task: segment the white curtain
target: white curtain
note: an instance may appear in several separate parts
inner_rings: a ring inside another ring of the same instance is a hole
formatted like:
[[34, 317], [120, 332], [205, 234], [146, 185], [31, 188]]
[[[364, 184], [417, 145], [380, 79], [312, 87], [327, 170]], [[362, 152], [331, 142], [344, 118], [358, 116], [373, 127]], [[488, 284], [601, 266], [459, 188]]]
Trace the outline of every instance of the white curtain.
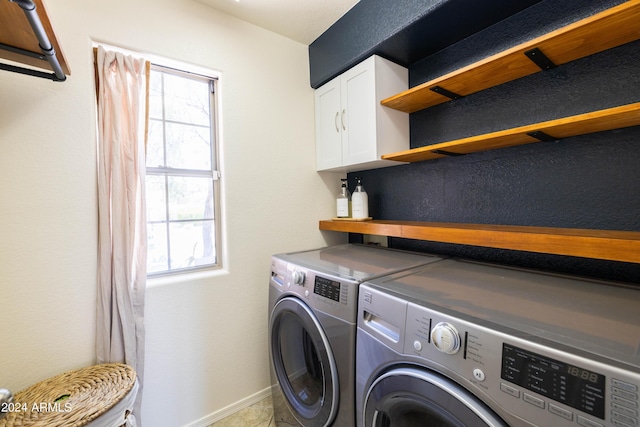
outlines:
[[133, 413], [139, 424], [144, 364], [144, 294], [146, 282], [146, 251], [145, 174], [145, 125], [146, 75], [147, 65], [144, 60], [108, 51], [101, 46], [97, 48], [96, 65], [98, 108], [98, 180], [99, 248], [96, 351], [98, 363], [118, 362], [127, 364], [136, 370], [140, 387]]

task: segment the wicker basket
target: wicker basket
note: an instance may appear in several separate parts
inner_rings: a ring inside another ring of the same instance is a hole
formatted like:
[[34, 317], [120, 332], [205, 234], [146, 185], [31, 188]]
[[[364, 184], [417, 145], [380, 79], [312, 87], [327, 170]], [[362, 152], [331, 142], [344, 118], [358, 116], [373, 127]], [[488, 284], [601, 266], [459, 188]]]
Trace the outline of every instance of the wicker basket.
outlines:
[[[113, 363], [92, 366], [69, 372], [56, 376], [36, 384], [14, 395], [13, 404], [14, 411], [7, 413], [6, 417], [0, 420], [0, 427], [80, 427], [86, 425], [106, 412], [122, 399], [134, 386], [136, 379], [136, 372], [128, 365]], [[127, 414], [123, 414], [122, 419], [124, 425]]]

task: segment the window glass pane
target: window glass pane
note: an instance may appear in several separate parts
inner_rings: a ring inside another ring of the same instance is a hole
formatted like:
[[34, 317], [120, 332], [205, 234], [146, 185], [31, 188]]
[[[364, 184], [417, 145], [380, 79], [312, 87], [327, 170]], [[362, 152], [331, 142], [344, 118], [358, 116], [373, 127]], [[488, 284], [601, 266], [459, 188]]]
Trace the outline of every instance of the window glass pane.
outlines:
[[211, 145], [210, 132], [209, 128], [198, 127], [194, 126], [171, 123], [166, 123], [167, 165], [169, 167], [184, 169], [211, 170]]
[[208, 126], [210, 122], [210, 114], [209, 109], [210, 103], [210, 99], [208, 87], [208, 82], [189, 79], [179, 76], [165, 74], [164, 79], [165, 101], [165, 120], [175, 121]]
[[147, 221], [165, 221], [167, 208], [166, 201], [166, 195], [165, 176], [146, 175], [146, 201]]
[[168, 262], [169, 257], [168, 254], [167, 229], [166, 223], [161, 223], [159, 224], [148, 224], [147, 229], [147, 272], [148, 274], [161, 271], [166, 271], [169, 269]]
[[159, 167], [165, 165], [164, 158], [163, 129], [163, 122], [156, 120], [149, 120], [149, 129], [146, 152], [146, 165], [150, 167]]
[[149, 117], [156, 119], [162, 119], [162, 73], [153, 71], [151, 71], [149, 79]]
[[213, 183], [211, 178], [193, 177], [177, 177], [169, 176], [168, 181], [169, 213], [171, 220], [200, 219], [213, 219]]
[[212, 264], [216, 262], [214, 247], [215, 238], [213, 221], [195, 221], [191, 222], [170, 223], [171, 243], [171, 268], [175, 269], [192, 267], [196, 267], [200, 265]]
[[213, 111], [215, 94], [210, 87], [214, 80], [158, 66], [152, 65], [149, 86], [149, 103], [148, 138], [146, 150], [147, 177], [146, 182], [146, 201], [148, 229], [148, 254], [147, 269], [149, 274], [158, 274], [210, 265], [214, 266], [220, 261], [216, 251], [216, 241], [218, 232], [215, 212], [218, 196], [215, 192], [214, 171], [216, 167], [213, 155], [215, 151]]

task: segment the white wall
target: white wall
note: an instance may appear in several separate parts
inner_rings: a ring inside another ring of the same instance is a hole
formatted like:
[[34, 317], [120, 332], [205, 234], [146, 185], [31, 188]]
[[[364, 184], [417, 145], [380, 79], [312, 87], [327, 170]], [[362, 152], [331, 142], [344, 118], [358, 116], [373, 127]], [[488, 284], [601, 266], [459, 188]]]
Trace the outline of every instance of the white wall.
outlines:
[[318, 247], [343, 241], [345, 237], [317, 231], [317, 221], [333, 215], [333, 197], [339, 186], [338, 175], [319, 175], [314, 170], [313, 92], [309, 86], [307, 47], [238, 20], [191, 0], [57, 0], [47, 2], [48, 13], [73, 73], [64, 84], [0, 71], [0, 385], [17, 391], [49, 376], [94, 363], [97, 228], [95, 148], [95, 105], [91, 45], [92, 39], [221, 71], [224, 214], [226, 242], [225, 272], [191, 277], [188, 281], [151, 283], [147, 290], [146, 307], [147, 342], [143, 415], [145, 427], [202, 426], [224, 412], [219, 410], [265, 390], [269, 383], [267, 344], [267, 280], [271, 253]]

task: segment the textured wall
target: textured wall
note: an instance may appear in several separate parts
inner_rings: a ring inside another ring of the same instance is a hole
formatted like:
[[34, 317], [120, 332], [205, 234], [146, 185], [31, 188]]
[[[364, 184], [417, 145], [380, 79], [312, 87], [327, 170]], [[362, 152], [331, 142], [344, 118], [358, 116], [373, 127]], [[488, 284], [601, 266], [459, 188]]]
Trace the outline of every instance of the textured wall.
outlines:
[[540, 1], [541, 0], [494, 0], [488, 1], [466, 0], [395, 0], [391, 2], [387, 0], [362, 0], [309, 46], [310, 77], [311, 87], [317, 88], [332, 78], [373, 54], [377, 54], [404, 66], [415, 62]]
[[[640, 231], [640, 127], [636, 127], [467, 155], [350, 174], [350, 189], [355, 185], [354, 176], [362, 176], [370, 198], [370, 213], [377, 219], [391, 219], [625, 230]], [[640, 76], [637, 66], [640, 61], [640, 41], [629, 44], [454, 101], [411, 114], [411, 146], [416, 147], [640, 101]], [[415, 85], [571, 22], [621, 2], [572, 1], [546, 0], [507, 20], [485, 30], [413, 65], [410, 69], [411, 85]], [[392, 246], [436, 252], [525, 266], [640, 283], [640, 265], [630, 264], [396, 239], [391, 239]]]

